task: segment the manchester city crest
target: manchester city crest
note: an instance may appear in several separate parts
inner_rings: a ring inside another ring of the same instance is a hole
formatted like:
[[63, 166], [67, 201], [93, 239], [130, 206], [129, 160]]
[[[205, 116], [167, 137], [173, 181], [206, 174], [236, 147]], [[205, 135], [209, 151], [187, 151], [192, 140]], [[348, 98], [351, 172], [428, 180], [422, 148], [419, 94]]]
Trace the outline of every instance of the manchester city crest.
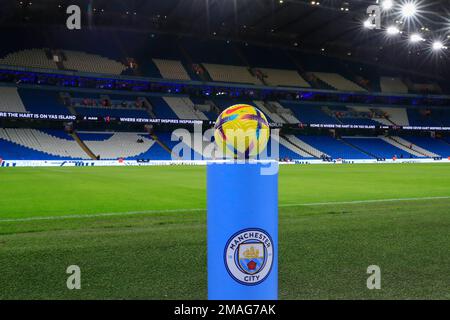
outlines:
[[233, 279], [242, 284], [247, 285], [256, 285], [264, 281], [270, 273], [272, 267], [274, 251], [272, 239], [268, 233], [261, 229], [253, 228], [239, 231], [232, 236], [227, 243], [224, 252], [225, 265], [228, 272]]

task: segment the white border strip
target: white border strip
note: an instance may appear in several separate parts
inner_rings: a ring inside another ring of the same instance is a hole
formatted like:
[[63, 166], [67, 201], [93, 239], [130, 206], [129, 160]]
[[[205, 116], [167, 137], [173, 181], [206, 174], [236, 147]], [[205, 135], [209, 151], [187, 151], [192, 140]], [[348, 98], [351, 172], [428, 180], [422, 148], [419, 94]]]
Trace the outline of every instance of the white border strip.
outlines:
[[[177, 165], [205, 165], [210, 162], [229, 162], [229, 160], [151, 160], [147, 161], [129, 160], [45, 160], [0, 160], [0, 168], [5, 167], [67, 167], [118, 166], [154, 166]], [[309, 160], [294, 160], [290, 162], [278, 162], [283, 165], [286, 164], [375, 164], [398, 163], [450, 163], [450, 157], [447, 159], [420, 158], [410, 159], [386, 159], [386, 161], [378, 161], [375, 159], [338, 159], [330, 162], [317, 159]], [[252, 160], [250, 162], [271, 162], [275, 160]]]

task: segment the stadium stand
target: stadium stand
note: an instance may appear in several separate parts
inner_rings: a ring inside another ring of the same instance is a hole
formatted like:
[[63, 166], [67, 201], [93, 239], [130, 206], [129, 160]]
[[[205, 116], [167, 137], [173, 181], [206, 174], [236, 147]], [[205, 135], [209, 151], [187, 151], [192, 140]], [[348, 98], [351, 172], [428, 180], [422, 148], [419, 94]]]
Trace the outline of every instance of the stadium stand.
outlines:
[[119, 75], [126, 70], [127, 67], [121, 63], [101, 56], [95, 54], [91, 54], [84, 52], [74, 51], [68, 50], [64, 50], [65, 59], [63, 63], [65, 68], [71, 70], [75, 70], [83, 72], [101, 73], [108, 74], [112, 74]]
[[16, 66], [37, 68], [48, 69], [58, 69], [56, 62], [49, 58], [46, 53], [44, 49], [33, 48], [11, 53], [7, 55], [2, 59], [0, 59], [0, 64]]
[[306, 152], [285, 138], [281, 136], [277, 137], [276, 135], [272, 137], [272, 139], [278, 142], [280, 147], [280, 158], [289, 157], [287, 158], [296, 159], [309, 159], [314, 158], [312, 155]]
[[301, 140], [315, 148], [315, 149], [323, 151], [325, 154], [335, 159], [373, 159], [374, 157], [366, 153], [351, 146], [344, 141], [346, 140], [339, 140], [329, 136], [296, 136]]
[[328, 156], [327, 154], [317, 149], [303, 141], [294, 135], [286, 135], [285, 138], [290, 142], [299, 148], [305, 151], [312, 156], [317, 158], [321, 158], [323, 155]]
[[446, 158], [450, 156], [450, 144], [447, 143], [441, 139], [434, 138], [430, 137], [421, 137], [409, 135], [408, 136], [404, 136], [403, 138], [412, 143], [417, 147], [420, 147], [430, 151], [445, 158]]
[[417, 151], [416, 151], [409, 146], [403, 144], [398, 141], [397, 140], [395, 137], [385, 136], [379, 136], [382, 140], [386, 142], [399, 149], [403, 150], [404, 153], [410, 154], [416, 157], [425, 157], [425, 155]]
[[290, 87], [288, 86], [297, 87], [312, 87], [309, 83], [301, 77], [297, 71], [293, 70], [274, 69], [268, 68], [260, 68], [258, 67], [253, 70], [258, 70], [261, 74], [265, 83], [270, 86], [283, 86]]
[[378, 109], [378, 110], [386, 115], [386, 118], [375, 118], [374, 120], [381, 123], [382, 124], [386, 125], [390, 125], [409, 126], [409, 121], [407, 111], [405, 108], [395, 108], [381, 107], [376, 109]]
[[[72, 136], [61, 130], [44, 130], [28, 129], [0, 128], [0, 157], [4, 159], [25, 160], [87, 160], [91, 158], [83, 149]], [[139, 159], [170, 160], [170, 153], [162, 148], [160, 145], [147, 134], [141, 133], [113, 132], [115, 133], [97, 132], [81, 132], [76, 134], [86, 145], [93, 154], [101, 159], [129, 159], [134, 160]]]
[[292, 111], [291, 109], [283, 107], [279, 102], [275, 101], [269, 101], [268, 103], [271, 107], [275, 109], [275, 112], [280, 115], [280, 117], [286, 121], [286, 123], [293, 124], [297, 124], [300, 122], [296, 117]]
[[417, 157], [391, 144], [378, 137], [342, 137], [343, 140], [360, 149], [365, 150], [377, 158], [390, 159], [394, 157], [400, 158], [404, 158]]
[[[395, 155], [416, 158], [448, 156], [448, 138], [438, 139], [390, 132], [391, 136], [371, 136], [382, 134], [380, 130], [375, 133], [348, 133], [364, 135], [332, 138], [329, 131], [321, 131], [317, 137], [308, 132], [298, 136], [295, 130], [307, 124], [414, 126], [427, 127], [450, 126], [450, 111], [444, 106], [421, 107], [408, 100], [411, 105], [406, 108], [402, 103], [404, 97], [389, 94], [402, 94], [411, 99], [410, 91], [430, 92], [439, 91], [439, 85], [426, 77], [407, 77], [400, 72], [391, 76], [380, 76], [392, 72], [357, 63], [285, 49], [217, 40], [201, 40], [193, 38], [162, 35], [150, 36], [123, 31], [117, 34], [117, 40], [103, 45], [82, 33], [76, 35], [77, 40], [90, 39], [85, 45], [67, 42], [58, 32], [40, 40], [44, 49], [37, 49], [31, 35], [27, 36], [28, 43], [16, 43], [7, 49], [2, 48], [0, 64], [118, 75], [130, 71], [128, 60], [137, 61], [133, 75], [157, 77], [169, 80], [200, 80], [242, 84], [332, 89], [342, 91], [342, 97], [323, 102], [310, 102], [304, 97], [317, 95], [316, 90], [300, 90], [305, 95], [279, 96], [280, 88], [266, 88], [273, 93], [255, 98], [250, 94], [243, 98], [233, 94], [221, 96], [222, 91], [192, 94], [172, 89], [154, 92], [145, 88], [140, 97], [147, 102], [141, 107], [133, 106], [139, 93], [121, 92], [117, 94], [100, 86], [96, 89], [76, 88], [53, 89], [46, 84], [32, 85], [19, 83], [17, 87], [0, 87], [0, 111], [71, 115], [174, 119], [214, 121], [222, 109], [237, 103], [250, 103], [264, 112], [270, 122], [293, 128], [294, 132], [280, 136], [280, 158], [307, 159], [327, 157], [349, 159], [391, 158]], [[77, 138], [94, 154], [104, 159], [131, 158], [170, 159], [170, 154], [165, 148], [171, 149], [178, 143], [162, 132], [155, 137], [140, 133], [120, 133], [86, 132], [73, 137], [61, 131], [50, 131], [42, 129], [2, 129], [0, 157], [18, 157], [29, 159], [88, 159], [93, 157], [81, 146]], [[372, 104], [371, 100], [364, 102], [345, 100], [350, 91], [364, 92], [368, 90], [381, 91], [390, 95], [376, 95], [369, 97], [374, 101], [380, 97], [392, 98], [393, 104]], [[191, 153], [206, 158], [212, 158], [210, 150], [204, 152], [209, 143], [205, 140], [201, 147], [186, 141]], [[108, 105], [80, 103], [84, 98], [100, 100], [106, 97]], [[111, 39], [111, 31], [101, 31], [98, 39]], [[130, 47], [119, 49], [121, 42], [129, 39]], [[235, 85], [240, 88], [256, 90], [249, 86]], [[75, 102], [66, 104], [67, 95]], [[56, 34], [58, 41], [51, 43]], [[336, 130], [338, 136], [343, 133]]]
[[345, 78], [341, 75], [336, 73], [322, 72], [313, 72], [314, 75], [322, 81], [326, 83], [332, 87], [338, 90], [347, 91], [367, 91], [367, 90], [359, 86], [355, 83]]
[[286, 121], [279, 115], [278, 115], [276, 111], [272, 112], [271, 109], [273, 109], [270, 105], [270, 104], [271, 103], [262, 101], [256, 100], [258, 101], [254, 101], [255, 106], [259, 109], [265, 114], [269, 121], [272, 121], [278, 123], [286, 123]]
[[18, 93], [18, 92], [17, 88], [13, 87], [0, 87], [0, 111], [13, 112], [19, 112], [26, 113], [27, 111]]
[[69, 115], [71, 114], [60, 99], [58, 91], [48, 90], [37, 88], [19, 88], [18, 92], [22, 101], [25, 106], [26, 110], [32, 113], [60, 114], [65, 115]]
[[302, 123], [310, 123], [317, 124], [321, 123], [326, 124], [340, 124], [340, 122], [334, 117], [330, 115], [323, 111], [321, 105], [305, 104], [299, 103], [291, 101], [283, 100], [279, 102], [283, 106], [289, 109], [293, 112], [295, 117]]
[[360, 109], [353, 107], [344, 107], [329, 106], [322, 108], [327, 111], [332, 113], [332, 115], [338, 119], [338, 121], [344, 124], [357, 125], [355, 124], [362, 125], [377, 125], [378, 123], [373, 119], [375, 116], [375, 112], [371, 110], [366, 110]]
[[187, 97], [163, 97], [164, 100], [177, 116], [180, 119], [203, 120], [208, 120], [208, 117], [202, 112], [197, 109], [192, 101]]
[[[69, 136], [65, 138], [58, 137], [35, 129], [20, 129], [8, 128], [4, 129], [0, 128], [0, 138], [14, 144], [9, 146], [7, 150], [11, 149], [14, 153], [19, 154], [19, 159], [29, 160], [67, 159], [91, 159], [79, 146], [76, 141]], [[17, 148], [17, 145], [26, 148]], [[38, 152], [29, 152], [30, 149]], [[4, 152], [2, 149], [2, 157]]]
[[409, 141], [408, 141], [403, 138], [399, 136], [391, 136], [391, 139], [395, 140], [398, 143], [421, 155], [423, 158], [423, 156], [428, 157], [438, 157], [439, 155], [429, 151], [421, 147], [416, 145]]
[[408, 88], [400, 78], [392, 77], [385, 77], [381, 76], [380, 79], [380, 83], [381, 91], [385, 93], [408, 93]]
[[300, 122], [295, 116], [291, 109], [283, 107], [281, 104], [276, 101], [254, 101], [255, 105], [267, 116], [274, 122], [279, 123], [286, 123], [295, 124]]
[[206, 63], [201, 63], [205, 68], [213, 81], [233, 83], [240, 83], [261, 85], [263, 84], [258, 78], [254, 76], [249, 72], [248, 68], [243, 66], [229, 65], [225, 65]]
[[84, 133], [83, 141], [90, 150], [101, 159], [116, 159], [120, 158], [129, 159], [135, 158], [147, 152], [156, 142], [143, 134], [122, 132], [117, 132], [109, 136], [105, 139], [102, 132], [98, 132], [96, 133]]
[[186, 70], [180, 61], [175, 60], [157, 59], [152, 59], [155, 64], [159, 70], [159, 71], [163, 78], [167, 79], [180, 80], [191, 80]]

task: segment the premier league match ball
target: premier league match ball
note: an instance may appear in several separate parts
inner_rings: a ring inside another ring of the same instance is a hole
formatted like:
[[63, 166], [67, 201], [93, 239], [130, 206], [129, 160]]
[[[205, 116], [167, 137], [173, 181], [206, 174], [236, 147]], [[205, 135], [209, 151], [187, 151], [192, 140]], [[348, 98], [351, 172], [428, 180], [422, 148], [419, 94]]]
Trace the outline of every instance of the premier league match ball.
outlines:
[[242, 104], [238, 104], [225, 109], [219, 116], [216, 122], [214, 134], [216, 144], [225, 157], [231, 157], [235, 159], [248, 159], [257, 157], [266, 148], [270, 134], [269, 124], [264, 114], [258, 109], [250, 105]]

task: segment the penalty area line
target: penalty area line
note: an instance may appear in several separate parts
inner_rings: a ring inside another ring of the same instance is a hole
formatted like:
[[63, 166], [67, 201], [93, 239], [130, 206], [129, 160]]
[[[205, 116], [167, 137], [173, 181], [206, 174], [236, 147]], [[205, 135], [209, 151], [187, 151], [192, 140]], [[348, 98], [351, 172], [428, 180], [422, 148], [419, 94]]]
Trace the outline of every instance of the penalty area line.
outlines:
[[[140, 215], [164, 213], [198, 212], [206, 211], [206, 208], [190, 208], [188, 209], [173, 209], [151, 210], [141, 211], [119, 212], [106, 213], [88, 214], [82, 214], [59, 216], [46, 216], [22, 218], [0, 219], [0, 222], [25, 222], [30, 221], [53, 220], [62, 220], [84, 218], [109, 217], [133, 215]], [[437, 196], [435, 197], [427, 197], [405, 198], [383, 199], [361, 200], [331, 202], [300, 203], [284, 204], [279, 205], [280, 208], [289, 207], [312, 206], [340, 205], [351, 204], [381, 203], [386, 202], [416, 201], [450, 199], [450, 196]]]

